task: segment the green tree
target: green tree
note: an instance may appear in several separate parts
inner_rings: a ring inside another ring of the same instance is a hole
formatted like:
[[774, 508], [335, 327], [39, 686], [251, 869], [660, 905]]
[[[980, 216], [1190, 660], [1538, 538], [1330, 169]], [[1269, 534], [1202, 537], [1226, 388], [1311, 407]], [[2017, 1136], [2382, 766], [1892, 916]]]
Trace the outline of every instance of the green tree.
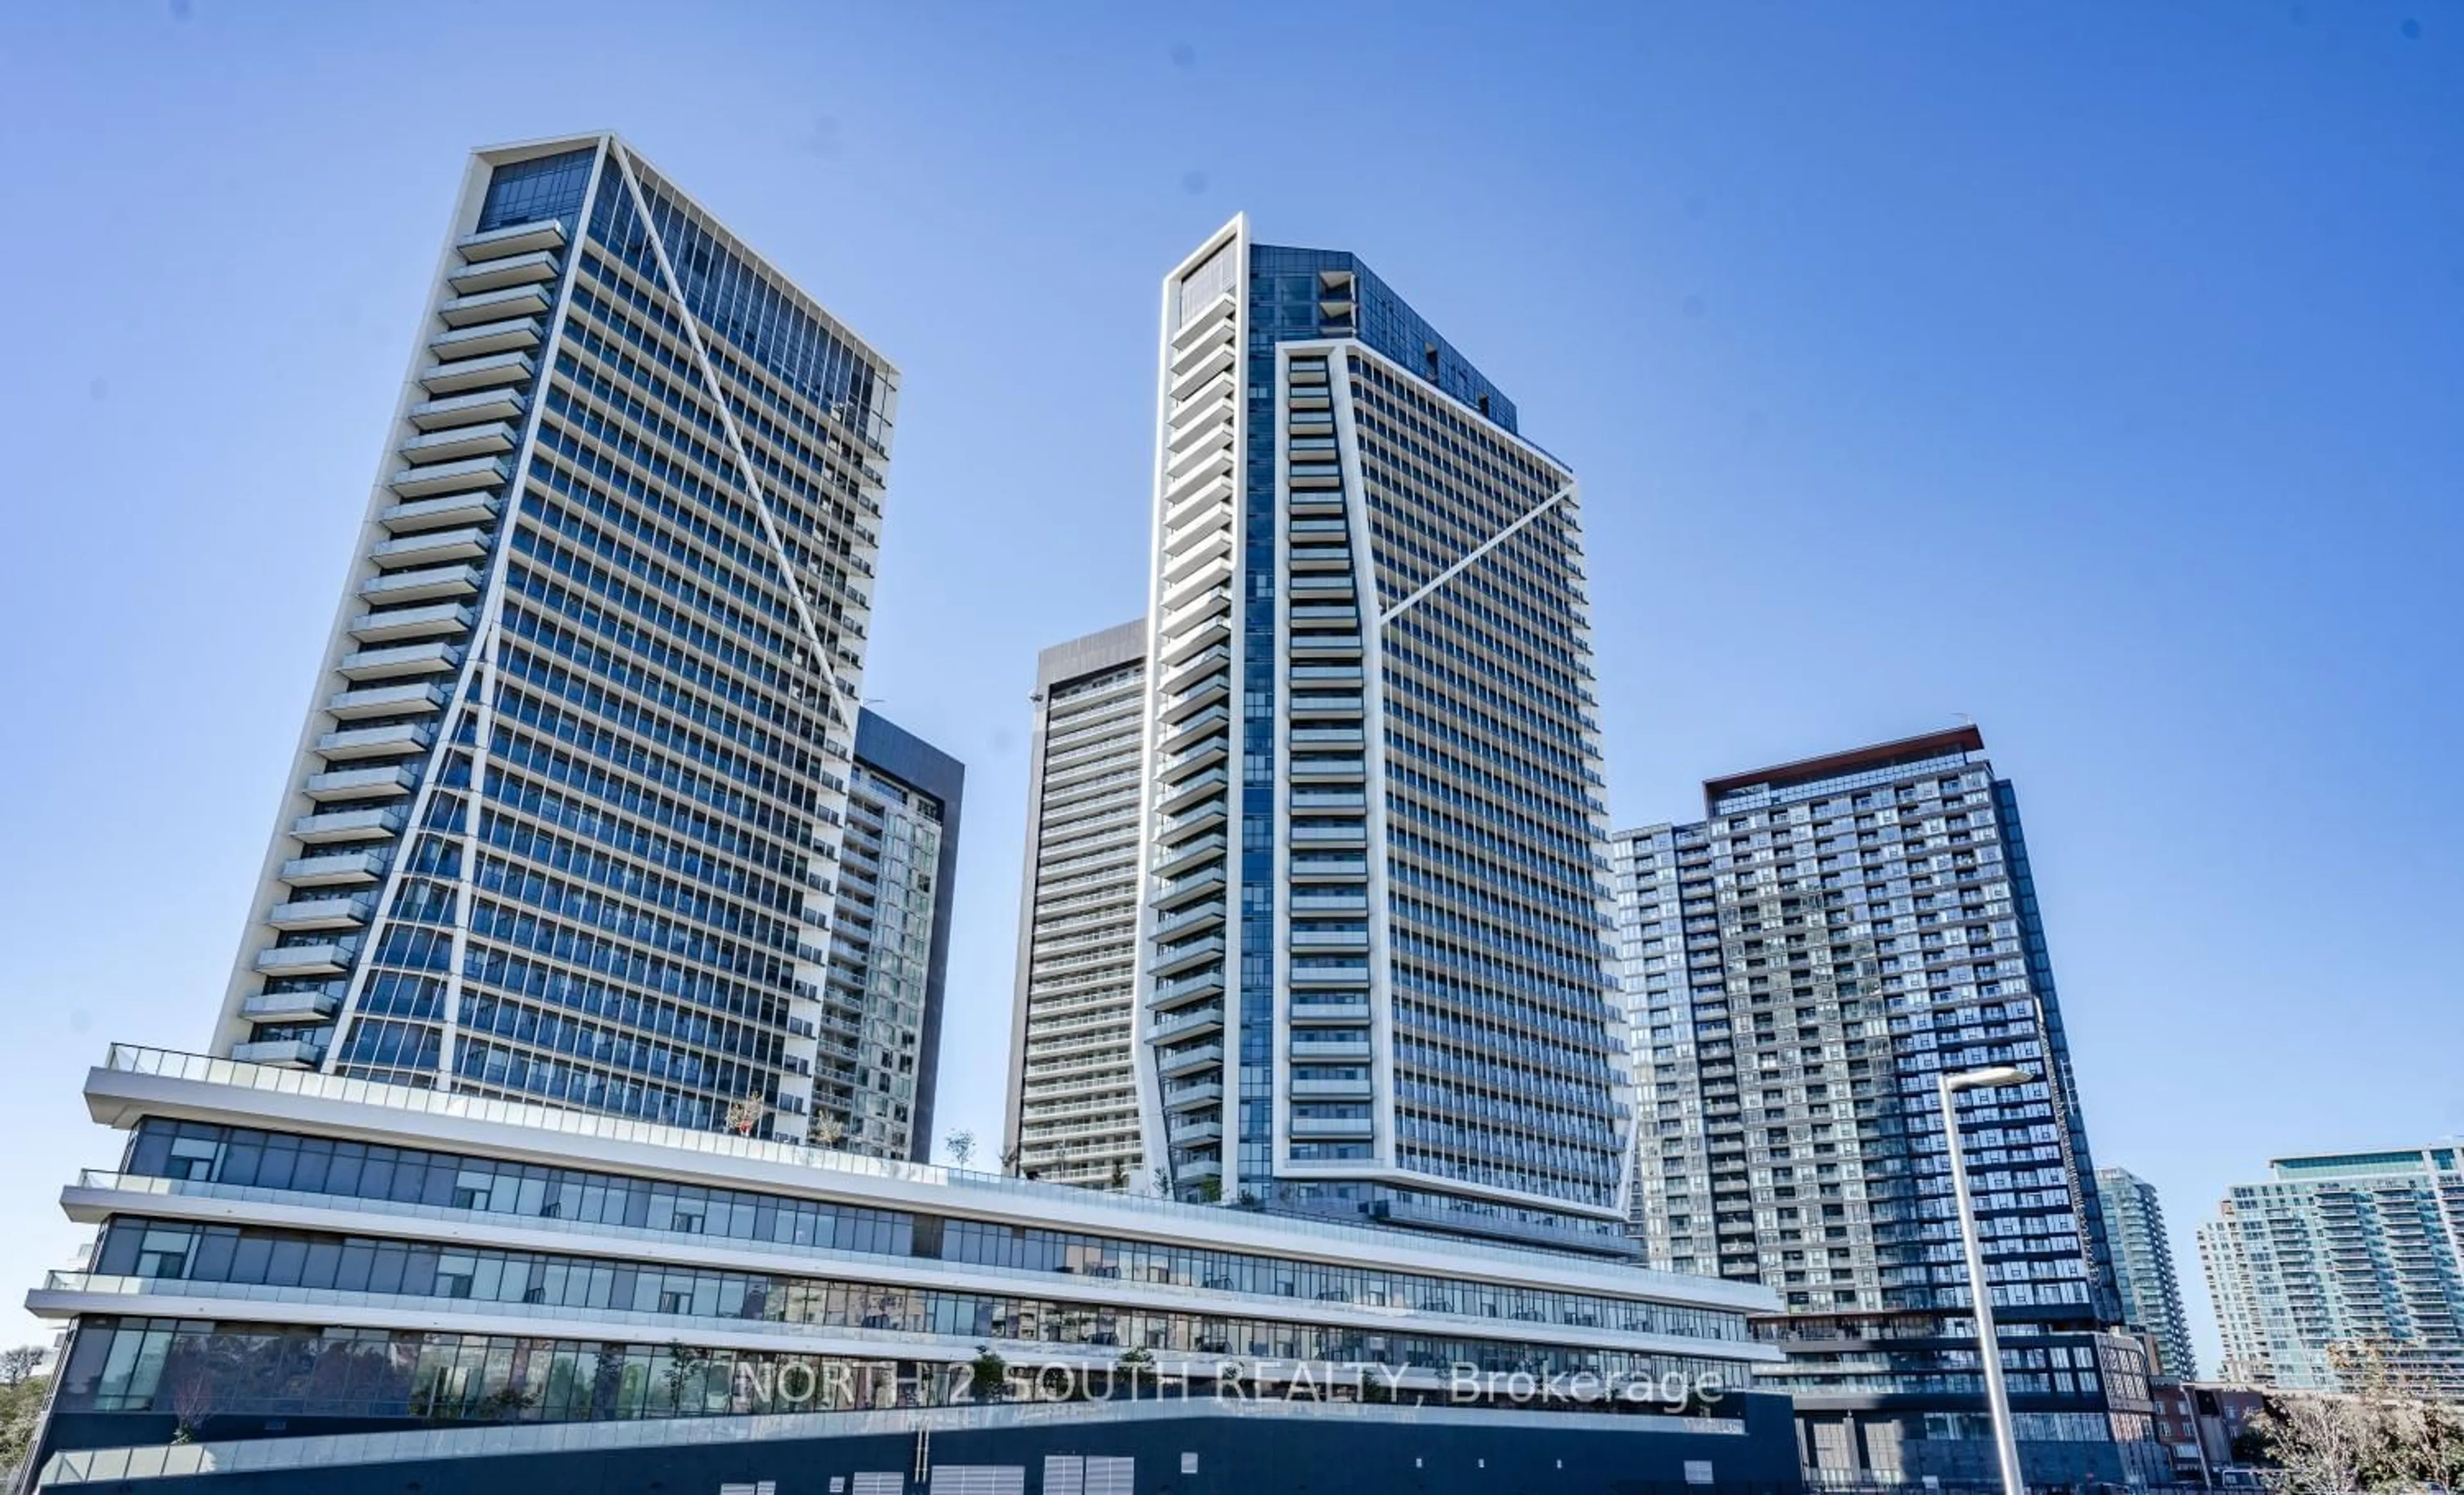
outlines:
[[5, 1483], [6, 1474], [25, 1462], [32, 1456], [50, 1388], [50, 1378], [28, 1373], [12, 1380], [0, 1381], [0, 1483]]
[[1007, 1365], [1003, 1358], [987, 1345], [979, 1345], [979, 1353], [970, 1363], [970, 1394], [975, 1402], [985, 1403], [1002, 1400], [1006, 1395]]

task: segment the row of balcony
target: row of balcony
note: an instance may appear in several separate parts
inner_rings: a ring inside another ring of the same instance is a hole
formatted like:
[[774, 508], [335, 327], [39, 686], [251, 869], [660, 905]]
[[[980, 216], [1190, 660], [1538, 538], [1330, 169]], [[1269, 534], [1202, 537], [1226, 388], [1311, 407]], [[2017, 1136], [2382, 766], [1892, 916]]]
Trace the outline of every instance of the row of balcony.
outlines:
[[[322, 703], [332, 724], [313, 744], [322, 762], [299, 786], [312, 807], [290, 826], [301, 849], [279, 866], [286, 891], [264, 916], [274, 930], [324, 936], [261, 951], [255, 968], [288, 989], [302, 976], [333, 976], [311, 990], [268, 990], [245, 999], [240, 1014], [254, 1024], [294, 1028], [333, 1019], [426, 762], [434, 748], [453, 678], [465, 665], [487, 558], [493, 548], [565, 245], [560, 223], [513, 225], [464, 238], [429, 345], [434, 361], [417, 376], [423, 397], [411, 406], [387, 487], [395, 499], [375, 517], [383, 535], [365, 556], [372, 569], [358, 590], [368, 608], [346, 627], [354, 647], [335, 665], [339, 687]], [[241, 1045], [239, 1056], [285, 1066], [321, 1064], [328, 1038], [287, 1038]]]

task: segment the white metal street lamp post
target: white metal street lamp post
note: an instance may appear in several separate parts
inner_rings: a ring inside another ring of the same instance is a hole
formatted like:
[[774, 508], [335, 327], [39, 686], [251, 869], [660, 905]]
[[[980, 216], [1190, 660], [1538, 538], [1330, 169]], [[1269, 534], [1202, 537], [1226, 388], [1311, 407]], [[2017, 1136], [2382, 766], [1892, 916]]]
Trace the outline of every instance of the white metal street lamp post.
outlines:
[[1960, 1138], [1956, 1101], [1959, 1092], [2013, 1086], [2035, 1078], [2029, 1070], [2005, 1065], [1940, 1074], [1938, 1082], [1958, 1220], [1964, 1245], [1980, 1357], [2005, 1495], [2025, 1495], [1981, 1247]]

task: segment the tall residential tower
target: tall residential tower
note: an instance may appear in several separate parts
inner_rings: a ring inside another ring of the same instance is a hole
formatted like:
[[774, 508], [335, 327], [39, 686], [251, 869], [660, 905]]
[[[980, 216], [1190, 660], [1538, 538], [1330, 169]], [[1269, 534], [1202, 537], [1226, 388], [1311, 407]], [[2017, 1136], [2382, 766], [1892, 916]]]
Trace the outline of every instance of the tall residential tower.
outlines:
[[929, 1162], [934, 1143], [933, 1125], [964, 780], [963, 764], [868, 709], [859, 712], [816, 1066], [813, 1135], [858, 1153]]
[[1259, 245], [1236, 218], [1167, 275], [1162, 290], [1141, 872], [1138, 1077], [1148, 1156], [1173, 1193], [1616, 1251], [1622, 1203], [1626, 1081], [1607, 961], [1606, 827], [1575, 480], [1566, 466], [1518, 434], [1516, 407], [1352, 253]]
[[2153, 1339], [2157, 1350], [2156, 1373], [2177, 1380], [2196, 1380], [2198, 1374], [2183, 1308], [2168, 1231], [2155, 1186], [2122, 1168], [2098, 1168], [2095, 1176], [2107, 1248], [2124, 1325]]
[[2400, 1383], [2448, 1400], [2464, 1397], [2464, 1146], [2443, 1145], [2375, 1153], [2311, 1155], [2274, 1159], [2266, 1181], [2232, 1187], [2215, 1219], [2200, 1227], [2197, 1240], [2222, 1330], [2225, 1376], [2290, 1390], [2349, 1391], [2369, 1358], [2377, 1357]]
[[1146, 1184], [1149, 1170], [1140, 1131], [1133, 1040], [1136, 959], [1142, 730], [1147, 627], [1141, 618], [1042, 651], [1038, 661], [1027, 823], [1003, 1151], [1018, 1173], [1045, 1181], [1114, 1190]]
[[1625, 832], [1616, 844], [1620, 951], [1641, 1090], [1636, 1223], [1653, 1265], [1765, 1284], [1781, 1293], [1789, 1313], [1760, 1326], [1791, 1353], [1787, 1369], [1765, 1377], [1795, 1397], [1808, 1464], [1833, 1478], [1990, 1476], [1994, 1467], [1935, 1081], [1946, 1070], [2012, 1063], [2035, 1073], [2028, 1085], [1968, 1094], [1960, 1112], [2025, 1462], [2034, 1480], [2121, 1479], [2160, 1469], [2138, 1341], [2101, 1330], [2117, 1320], [2087, 1144], [2012, 784], [1995, 777], [1975, 729], [1962, 728], [1707, 781], [1705, 822]]
[[807, 1135], [823, 1035], [846, 1025], [825, 987], [897, 375], [891, 365], [612, 135], [591, 135], [477, 152], [456, 203], [214, 1039], [217, 1051], [257, 1062], [797, 1138]]

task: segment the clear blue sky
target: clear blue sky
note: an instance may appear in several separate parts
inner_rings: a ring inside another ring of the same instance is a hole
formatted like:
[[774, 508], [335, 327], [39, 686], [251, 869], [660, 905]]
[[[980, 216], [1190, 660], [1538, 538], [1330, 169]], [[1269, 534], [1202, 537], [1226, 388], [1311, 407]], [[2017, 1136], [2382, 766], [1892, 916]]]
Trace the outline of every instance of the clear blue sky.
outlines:
[[0, 369], [9, 564], [0, 669], [0, 979], [13, 1014], [0, 1073], [12, 1135], [0, 1154], [0, 1289], [11, 1298], [77, 1241], [51, 1201], [72, 1166], [114, 1161], [76, 1089], [109, 1037], [192, 1047], [207, 1039], [466, 150], [480, 143], [612, 126], [894, 359], [906, 372], [868, 691], [971, 769], [943, 1087], [946, 1125], [999, 1132], [1033, 650], [1142, 607], [1156, 278], [1235, 209], [1269, 240], [1354, 248], [1520, 403], [1527, 430], [1584, 473], [1616, 810], [1623, 824], [1691, 814], [1702, 777], [1974, 718], [2021, 793], [2098, 1161], [2132, 1167], [2164, 1189], [2199, 1333], [2213, 1352], [2189, 1229], [2273, 1152], [2422, 1141], [2461, 1131], [2459, 552], [2464, 552], [2464, 10], [2428, 4], [1616, 6], [1617, 24], [1543, 5], [1378, 8], [1015, 5], [280, 7], [189, 3], [11, 7], [0, 18], [1, 275], [11, 344]]

